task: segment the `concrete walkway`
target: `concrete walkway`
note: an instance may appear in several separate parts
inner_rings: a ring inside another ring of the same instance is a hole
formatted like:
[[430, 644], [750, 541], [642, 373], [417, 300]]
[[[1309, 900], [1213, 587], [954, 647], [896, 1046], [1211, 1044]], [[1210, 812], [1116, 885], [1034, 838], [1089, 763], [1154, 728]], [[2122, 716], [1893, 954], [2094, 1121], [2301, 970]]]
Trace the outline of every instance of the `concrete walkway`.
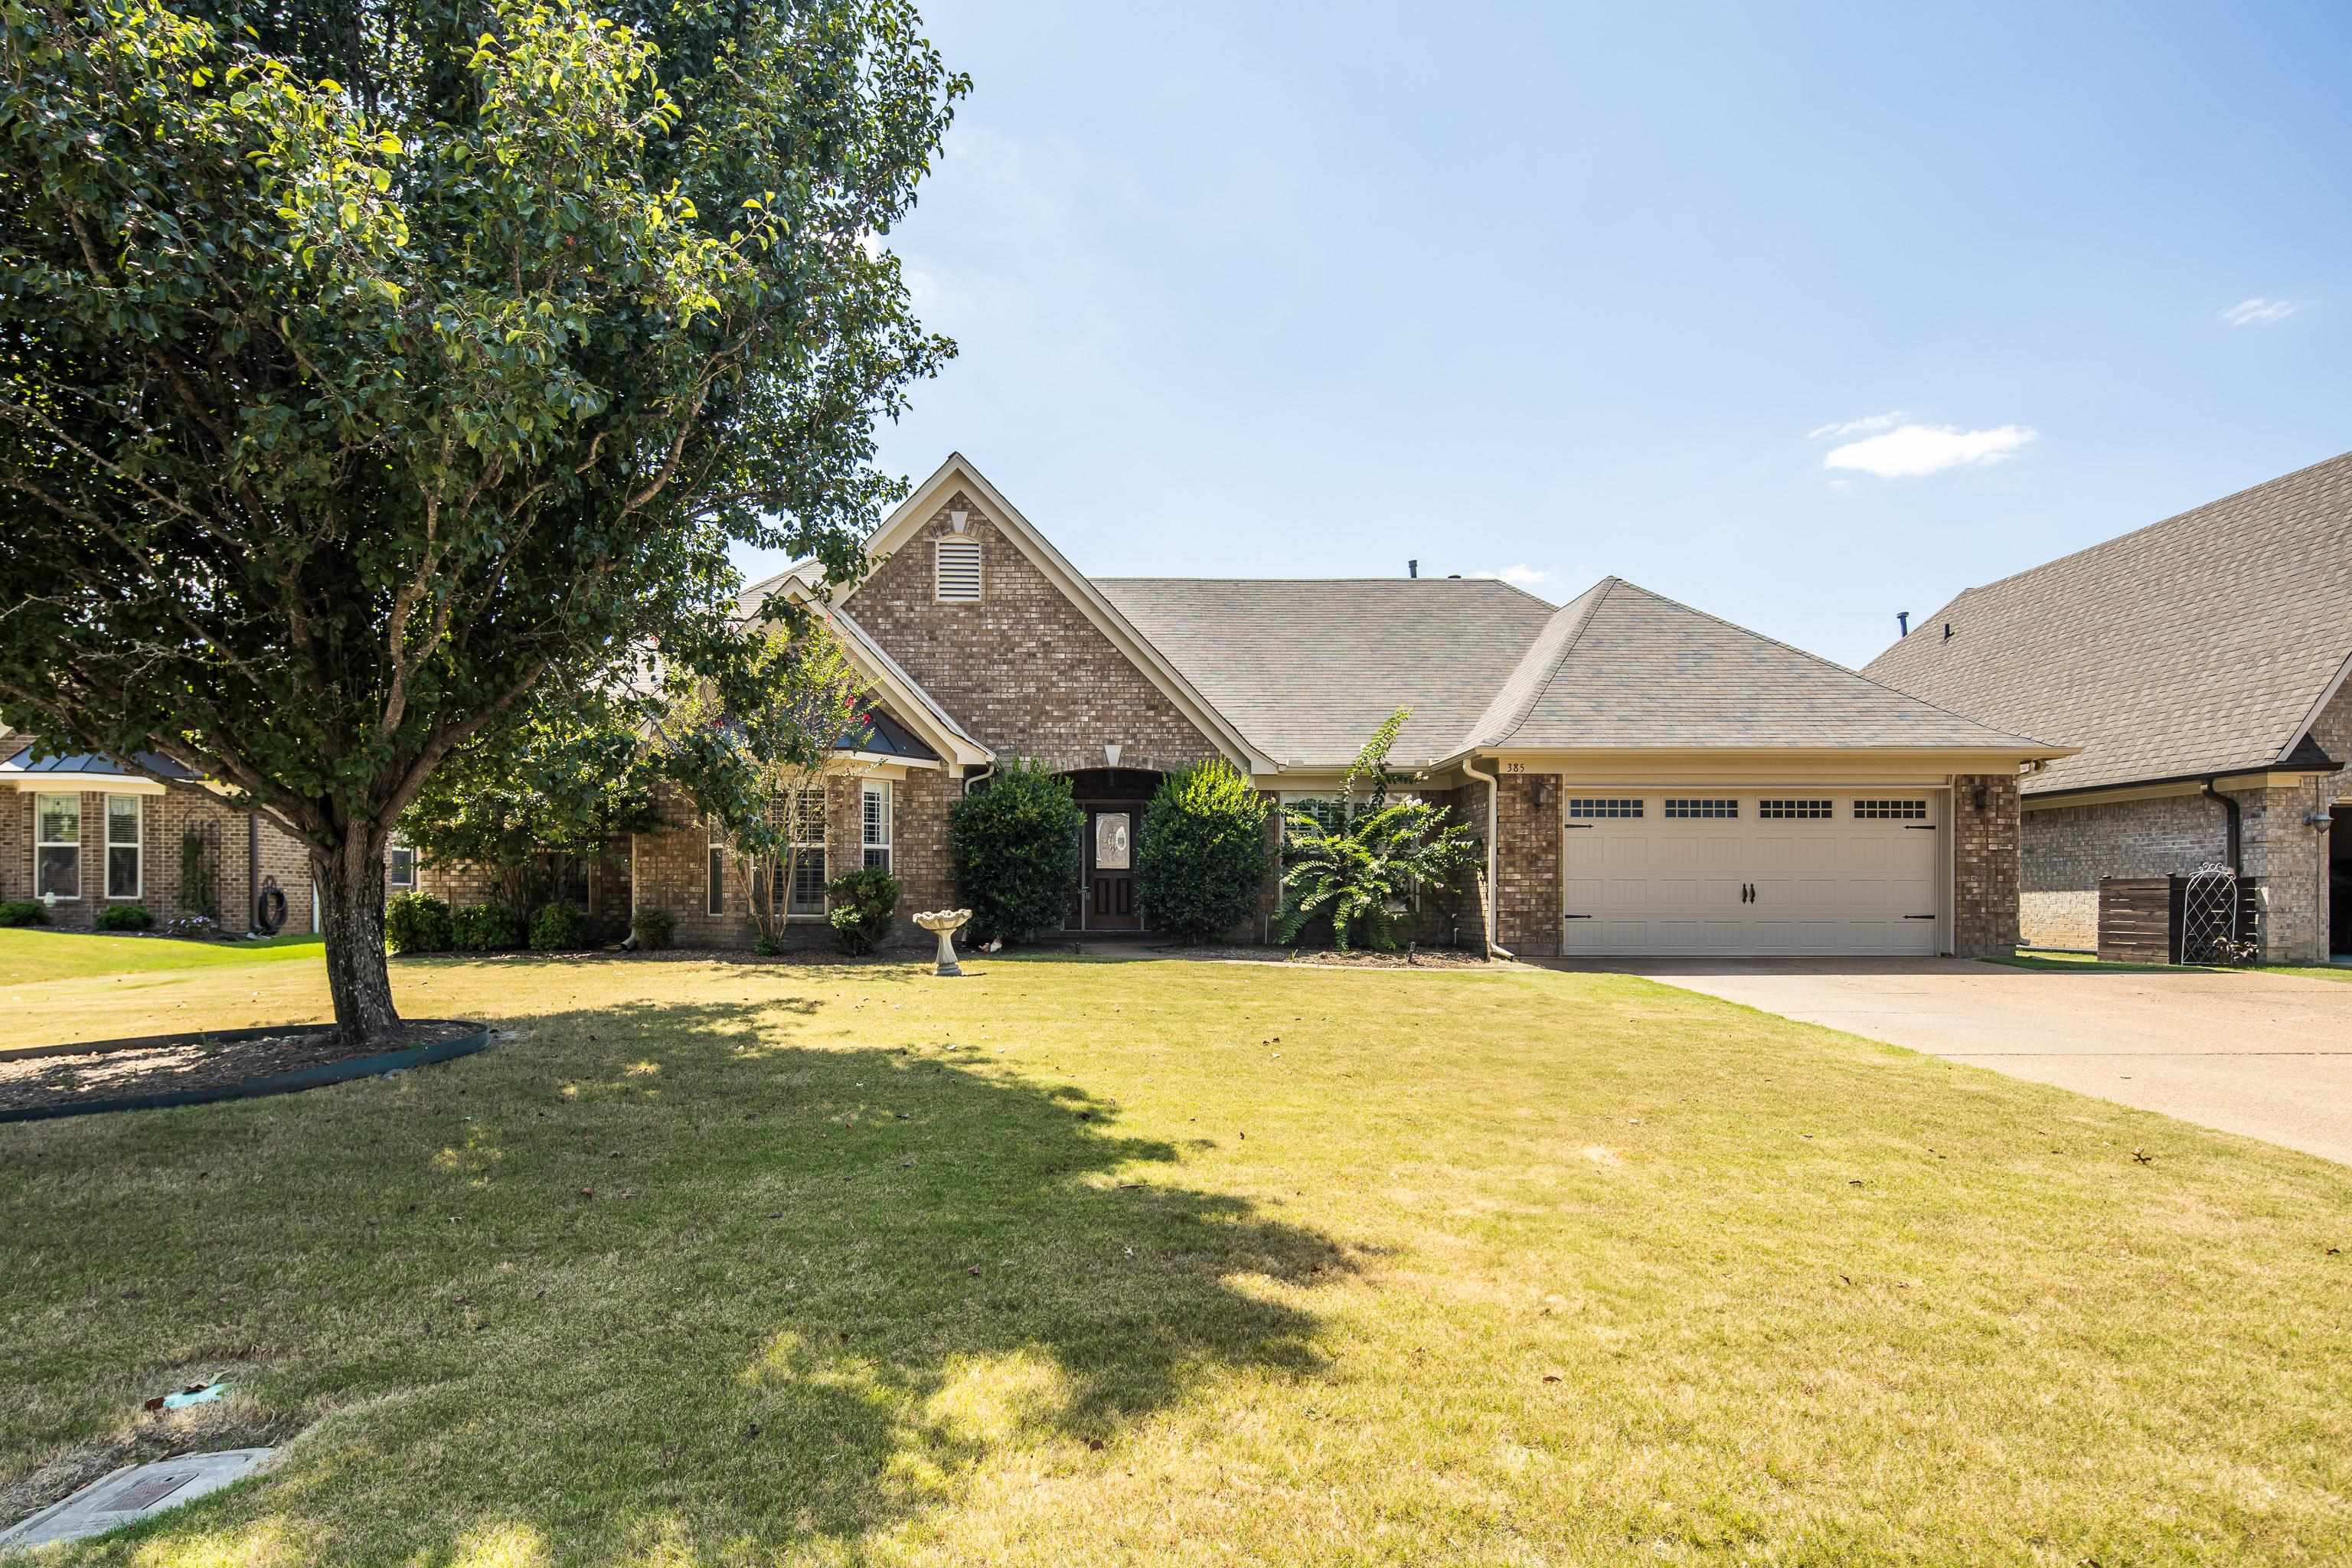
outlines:
[[2263, 973], [2035, 970], [1961, 960], [1664, 959], [1545, 962], [1547, 967], [1630, 973], [1794, 1018], [2065, 1088], [2352, 1163], [2352, 982]]

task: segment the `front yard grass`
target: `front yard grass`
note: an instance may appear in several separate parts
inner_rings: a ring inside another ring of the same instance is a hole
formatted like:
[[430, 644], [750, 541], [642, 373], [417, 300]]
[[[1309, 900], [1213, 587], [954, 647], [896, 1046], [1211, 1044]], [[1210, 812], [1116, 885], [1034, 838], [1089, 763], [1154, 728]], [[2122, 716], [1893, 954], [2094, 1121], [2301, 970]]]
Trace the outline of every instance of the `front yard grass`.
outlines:
[[[915, 967], [521, 959], [396, 963], [409, 1013], [496, 1018], [511, 1040], [451, 1066], [274, 1100], [0, 1128], [0, 1330], [11, 1350], [0, 1478], [124, 1439], [146, 1394], [226, 1369], [237, 1384], [217, 1434], [299, 1432], [268, 1477], [56, 1560], [151, 1564], [341, 1563], [461, 1568], [550, 1563], [2168, 1563], [2344, 1562], [2352, 1544], [2352, 1170], [1612, 974], [986, 959], [944, 983]], [[317, 970], [280, 964], [30, 987], [10, 1016], [28, 1041], [324, 1016]]]
[[0, 929], [0, 988], [59, 980], [145, 973], [165, 971], [322, 958], [323, 937], [305, 934], [232, 942], [180, 940], [162, 937], [106, 935], [20, 927]]

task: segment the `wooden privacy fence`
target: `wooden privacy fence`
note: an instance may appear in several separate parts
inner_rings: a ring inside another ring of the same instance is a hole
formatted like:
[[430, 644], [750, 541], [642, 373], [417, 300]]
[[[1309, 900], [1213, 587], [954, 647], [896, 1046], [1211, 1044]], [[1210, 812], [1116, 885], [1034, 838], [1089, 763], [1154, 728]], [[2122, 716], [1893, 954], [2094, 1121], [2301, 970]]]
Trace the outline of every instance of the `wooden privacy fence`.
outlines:
[[[2099, 882], [2097, 957], [2105, 962], [2160, 964], [2180, 963], [2189, 876], [2104, 879]], [[2259, 928], [2260, 895], [2257, 879], [2241, 877], [2238, 880], [2235, 940], [2252, 943]]]

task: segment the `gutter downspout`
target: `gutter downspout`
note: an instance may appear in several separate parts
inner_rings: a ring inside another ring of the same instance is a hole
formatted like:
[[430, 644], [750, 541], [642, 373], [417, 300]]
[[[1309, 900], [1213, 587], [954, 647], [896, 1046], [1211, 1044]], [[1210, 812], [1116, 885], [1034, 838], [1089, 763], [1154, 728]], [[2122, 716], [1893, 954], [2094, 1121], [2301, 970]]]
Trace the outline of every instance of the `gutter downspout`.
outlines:
[[978, 773], [970, 774], [963, 779], [961, 786], [961, 794], [968, 796], [975, 784], [984, 781], [995, 772], [996, 764], [992, 762], [983, 765]]
[[2202, 780], [2204, 795], [2220, 803], [2226, 813], [2226, 857], [2230, 868], [2234, 875], [2242, 876], [2242, 805], [2232, 795], [2220, 792], [2214, 787], [2218, 775], [2210, 775]]
[[257, 809], [248, 811], [248, 862], [247, 896], [248, 934], [258, 934], [259, 850], [259, 833]]
[[1515, 956], [1496, 943], [1495, 896], [1498, 807], [1498, 781], [1494, 774], [1478, 773], [1473, 758], [1465, 757], [1461, 765], [1465, 775], [1487, 784], [1487, 825], [1486, 837], [1486, 864], [1484, 895], [1481, 899], [1485, 944], [1488, 957], [1510, 958]]

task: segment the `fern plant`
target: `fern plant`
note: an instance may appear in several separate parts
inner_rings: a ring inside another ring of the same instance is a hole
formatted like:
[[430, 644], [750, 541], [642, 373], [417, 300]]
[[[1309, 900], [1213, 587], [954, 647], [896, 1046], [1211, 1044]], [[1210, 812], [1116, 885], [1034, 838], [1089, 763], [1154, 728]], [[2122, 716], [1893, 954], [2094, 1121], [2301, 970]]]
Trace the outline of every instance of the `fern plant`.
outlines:
[[1391, 907], [1408, 899], [1417, 886], [1443, 886], [1480, 859], [1484, 847], [1471, 830], [1429, 802], [1410, 799], [1391, 804], [1387, 754], [1410, 713], [1401, 707], [1376, 730], [1347, 771], [1343, 821], [1328, 821], [1305, 811], [1287, 812], [1282, 902], [1276, 915], [1276, 935], [1287, 945], [1318, 915], [1329, 918], [1336, 950], [1349, 952], [1352, 936], [1360, 931], [1367, 945], [1382, 952], [1394, 948]]

